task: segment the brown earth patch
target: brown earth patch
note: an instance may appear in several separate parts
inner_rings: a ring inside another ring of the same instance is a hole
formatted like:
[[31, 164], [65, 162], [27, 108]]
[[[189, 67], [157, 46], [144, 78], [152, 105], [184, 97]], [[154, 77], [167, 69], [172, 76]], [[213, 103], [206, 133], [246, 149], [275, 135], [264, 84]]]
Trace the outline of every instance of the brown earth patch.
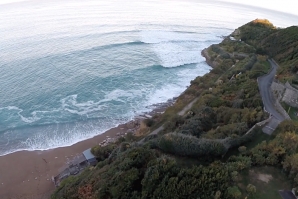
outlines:
[[251, 170], [250, 169], [249, 174], [252, 178], [257, 179], [261, 181], [266, 183], [270, 182], [273, 178], [272, 175], [265, 174], [263, 173], [253, 171], [255, 170]]

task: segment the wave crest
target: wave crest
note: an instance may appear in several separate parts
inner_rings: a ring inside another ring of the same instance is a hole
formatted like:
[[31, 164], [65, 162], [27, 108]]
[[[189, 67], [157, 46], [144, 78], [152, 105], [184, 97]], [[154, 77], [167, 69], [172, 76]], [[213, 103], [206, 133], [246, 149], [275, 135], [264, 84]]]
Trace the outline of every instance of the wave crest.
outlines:
[[204, 44], [210, 39], [210, 35], [206, 34], [200, 34], [193, 32], [165, 31], [154, 30], [150, 31], [141, 31], [140, 36], [143, 43], [151, 44], [151, 49], [154, 51], [158, 58], [160, 63], [163, 67], [169, 68], [199, 63], [204, 60], [200, 55], [201, 51], [205, 45]]

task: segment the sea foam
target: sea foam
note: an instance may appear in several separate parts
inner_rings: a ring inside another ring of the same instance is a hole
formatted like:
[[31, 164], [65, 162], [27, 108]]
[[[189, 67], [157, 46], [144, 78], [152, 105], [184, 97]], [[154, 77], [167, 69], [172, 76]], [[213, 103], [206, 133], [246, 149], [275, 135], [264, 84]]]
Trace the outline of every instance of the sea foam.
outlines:
[[224, 6], [219, 2], [174, 1], [137, 1], [88, 1], [80, 2], [72, 0], [68, 1], [29, 1], [18, 4], [0, 6], [0, 39], [0, 94], [0, 156], [20, 150], [43, 150], [70, 145], [92, 137], [153, 109], [155, 105], [177, 96], [186, 89], [192, 79], [209, 72], [210, 68], [201, 56], [201, 50], [222, 40], [221, 36], [230, 34], [234, 29], [251, 20], [252, 14], [263, 18], [278, 19], [279, 24], [287, 24], [289, 19], [278, 13], [267, 13], [253, 9], [234, 5]]

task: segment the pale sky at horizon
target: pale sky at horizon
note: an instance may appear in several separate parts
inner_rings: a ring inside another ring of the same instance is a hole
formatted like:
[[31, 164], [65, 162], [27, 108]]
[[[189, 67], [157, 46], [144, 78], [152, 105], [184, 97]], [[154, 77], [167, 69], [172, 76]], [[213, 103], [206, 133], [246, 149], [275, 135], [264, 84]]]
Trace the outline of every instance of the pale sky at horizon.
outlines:
[[229, 2], [246, 5], [249, 5], [257, 7], [266, 8], [272, 10], [283, 12], [291, 14], [298, 15], [297, 9], [298, 7], [298, 1], [288, 0], [271, 0], [270, 2], [263, 0], [221, 0], [219, 1]]
[[[298, 0], [297, 2], [292, 0], [271, 0], [268, 4], [268, 1], [262, 0], [219, 0], [219, 1], [236, 3], [238, 4], [249, 5], [257, 7], [265, 8], [273, 10], [287, 13], [291, 14], [298, 15], [297, 9], [298, 7]], [[18, 2], [26, 1], [28, 0], [0, 0], [0, 5], [3, 4]]]

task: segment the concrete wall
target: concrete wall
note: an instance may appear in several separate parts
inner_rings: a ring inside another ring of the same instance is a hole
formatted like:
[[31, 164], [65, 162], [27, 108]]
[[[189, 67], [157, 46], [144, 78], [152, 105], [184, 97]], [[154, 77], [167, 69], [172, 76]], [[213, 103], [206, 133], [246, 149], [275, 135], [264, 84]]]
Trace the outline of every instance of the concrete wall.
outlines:
[[278, 99], [275, 99], [274, 105], [275, 105], [276, 110], [284, 116], [284, 118], [289, 119], [290, 121], [290, 116], [288, 114], [284, 109], [280, 103], [281, 98], [282, 100], [282, 95], [279, 95]]
[[272, 82], [271, 87], [272, 92], [274, 95], [275, 100], [274, 101], [274, 105], [278, 112], [282, 114], [286, 119], [290, 119], [289, 115], [288, 114], [284, 109], [280, 103], [280, 101], [282, 101], [288, 104], [288, 102], [292, 101], [292, 95], [287, 95], [287, 92], [288, 88], [284, 84], [276, 82]]
[[271, 114], [270, 117], [256, 124], [247, 131], [245, 135], [250, 133], [250, 131], [251, 133], [253, 129], [258, 126], [262, 126], [271, 120]]
[[285, 85], [285, 87], [286, 89], [283, 97], [282, 100], [283, 101], [289, 105], [293, 107], [294, 107], [298, 108], [298, 90], [294, 88], [287, 82]]

